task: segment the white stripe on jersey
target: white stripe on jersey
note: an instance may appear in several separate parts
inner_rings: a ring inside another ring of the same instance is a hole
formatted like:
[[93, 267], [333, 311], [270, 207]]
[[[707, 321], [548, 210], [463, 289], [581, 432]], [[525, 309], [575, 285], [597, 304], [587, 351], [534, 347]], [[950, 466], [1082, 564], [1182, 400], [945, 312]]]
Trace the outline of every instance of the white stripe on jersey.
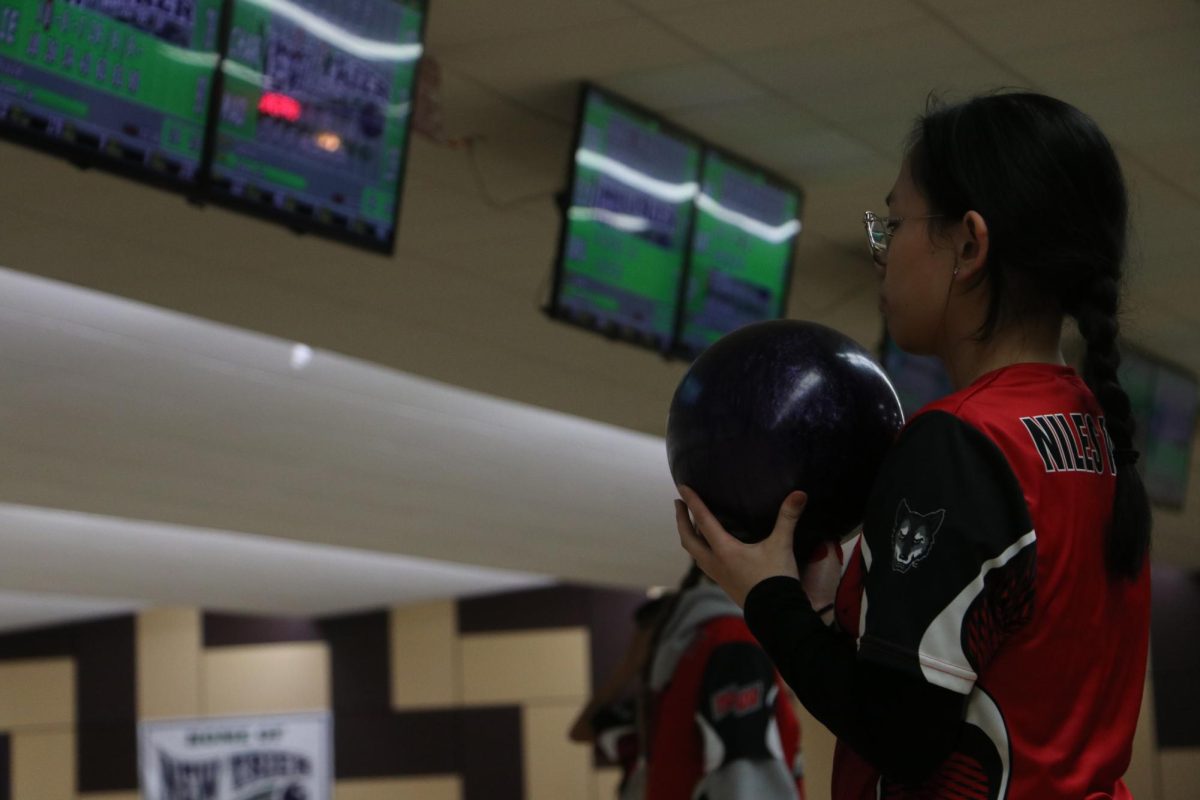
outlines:
[[923, 634], [918, 651], [918, 655], [923, 675], [928, 682], [962, 694], [969, 694], [977, 677], [963, 649], [962, 642], [962, 627], [964, 618], [972, 603], [983, 590], [986, 576], [993, 569], [1004, 566], [1026, 547], [1036, 542], [1036, 532], [1031, 530], [994, 558], [983, 563], [978, 574], [945, 609], [940, 612]]
[[1002, 715], [994, 700], [986, 692], [981, 689], [971, 694], [966, 713], [966, 722], [979, 728], [990, 740], [1001, 760], [1001, 780], [996, 799], [1004, 800], [1009, 782], [1011, 767], [1010, 741]]

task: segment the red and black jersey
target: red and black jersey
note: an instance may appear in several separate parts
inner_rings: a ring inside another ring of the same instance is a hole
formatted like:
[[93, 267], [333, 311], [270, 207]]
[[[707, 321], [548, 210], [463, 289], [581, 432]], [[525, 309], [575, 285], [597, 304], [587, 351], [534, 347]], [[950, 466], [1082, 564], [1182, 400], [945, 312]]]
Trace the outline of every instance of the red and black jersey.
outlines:
[[716, 586], [706, 585], [686, 592], [673, 620], [681, 624], [666, 626], [666, 641], [660, 644], [655, 663], [664, 668], [662, 684], [653, 681], [648, 713], [648, 741], [644, 800], [738, 800], [752, 797], [761, 800], [803, 800], [803, 780], [800, 765], [800, 729], [783, 684], [772, 663], [748, 629], [738, 609]]
[[1026, 798], [1074, 800], [1130, 797], [1121, 779], [1129, 763], [1147, 660], [1149, 620], [1149, 569], [1132, 581], [1108, 577], [1104, 542], [1111, 515], [1116, 470], [1102, 410], [1086, 386], [1069, 367], [1022, 363], [987, 374], [965, 389], [926, 407], [906, 426], [884, 464], [872, 492], [860, 542], [838, 592], [837, 623], [856, 638], [859, 659], [886, 666], [967, 697], [965, 719], [952, 754], [918, 786], [889, 780], [842, 743], [834, 767], [834, 799], [898, 798]]

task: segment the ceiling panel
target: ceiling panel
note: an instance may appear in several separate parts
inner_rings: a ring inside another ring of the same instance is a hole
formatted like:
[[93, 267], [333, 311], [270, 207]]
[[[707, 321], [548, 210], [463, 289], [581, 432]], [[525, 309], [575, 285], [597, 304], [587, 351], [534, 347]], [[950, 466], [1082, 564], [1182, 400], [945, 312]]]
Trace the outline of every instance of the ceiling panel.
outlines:
[[872, 34], [877, 38], [886, 37], [892, 27], [924, 18], [925, 13], [913, 4], [891, 0], [871, 0], [853, 3], [831, 3], [820, 0], [743, 0], [735, 3], [707, 3], [685, 8], [652, 10], [654, 14], [665, 23], [712, 53], [722, 55], [782, 47], [801, 49], [815, 42], [862, 34]]
[[[962, 31], [975, 43], [987, 51], [1002, 58], [1023, 54], [1050, 53], [1082, 44], [1098, 44], [1121, 40], [1137, 34], [1166, 29], [1200, 20], [1200, 7], [1192, 0], [1148, 0], [1131, 3], [1114, 0], [1050, 0], [1046, 2], [980, 3], [969, 5], [952, 0], [922, 0], [922, 4], [935, 11], [936, 15]], [[1075, 60], [1071, 65], [1072, 71], [1083, 71], [1101, 65]]]
[[444, 47], [485, 40], [493, 41], [568, 28], [580, 28], [633, 16], [637, 11], [616, 0], [530, 0], [518, 3], [497, 3], [490, 0], [452, 0], [452, 2], [431, 3], [427, 31], [427, 45], [436, 52]]
[[151, 605], [193, 606], [207, 609], [259, 614], [326, 615], [548, 584], [551, 578], [529, 573], [488, 569], [327, 545], [313, 545], [217, 531], [40, 508], [0, 504], [0, 542], [5, 550], [4, 591], [0, 592], [0, 630], [126, 613]]
[[[1016, 77], [953, 36], [937, 21], [924, 20], [896, 26], [886, 37], [864, 32], [817, 42], [802, 48], [779, 48], [735, 55], [730, 58], [737, 66], [791, 100], [861, 139], [856, 123], [890, 116], [905, 128], [913, 115], [921, 110], [930, 91], [959, 94], [969, 90], [1013, 83]], [[912, 47], [913, 42], [938, 42], [937, 46]]]
[[[57, 581], [46, 581], [57, 591], [47, 593], [35, 592], [0, 591], [0, 632], [5, 632], [51, 626], [62, 623], [75, 622], [135, 612], [149, 603], [146, 599], [130, 600], [116, 600], [108, 598], [84, 597], [58, 593], [66, 583]], [[121, 591], [130, 592], [132, 588], [124, 584], [119, 587]]]
[[603, 80], [604, 86], [640, 104], [672, 117], [678, 117], [678, 112], [697, 107], [704, 109], [760, 99], [764, 93], [763, 88], [739, 75], [725, 65], [708, 59], [691, 63], [629, 72]]
[[[88, 295], [5, 273], [0, 325], [4, 340], [3, 371], [11, 388], [1, 401], [10, 424], [0, 431], [0, 501], [321, 542], [586, 580], [641, 585], [671, 582], [680, 570], [680, 554], [666, 515], [673, 492], [661, 439], [455, 389], [320, 352], [301, 372], [290, 368], [290, 345], [124, 302]], [[638, 564], [615, 572], [623, 556], [638, 552]], [[657, 409], [665, 417], [669, 392]], [[480, 348], [494, 361], [497, 349]]]
[[[1174, 24], [1143, 30], [1135, 27], [1111, 38], [1059, 44], [1048, 48], [1024, 49], [1002, 55], [1004, 60], [1018, 71], [1039, 81], [1048, 80], [1067, 89], [1096, 84], [1107, 85], [1132, 79], [1153, 77], [1165, 86], [1194, 83], [1200, 70], [1200, 49], [1195, 45], [1200, 39], [1200, 14], [1196, 22], [1189, 24]], [[1177, 72], [1179, 81], [1162, 81], [1161, 76]]]
[[819, 120], [778, 95], [761, 95], [748, 99], [683, 109], [672, 112], [669, 118], [719, 144], [749, 153], [757, 153], [759, 143], [789, 140], [794, 136], [811, 133], [824, 127]]
[[[561, 115], [561, 105], [547, 105], [547, 90], [575, 86], [580, 80], [600, 80], [632, 71], [695, 62], [702, 54], [652, 21], [640, 16], [627, 19], [556, 31], [440, 48], [434, 55], [450, 70], [459, 72], [510, 97], [551, 114]], [[561, 102], [562, 93], [556, 92], [548, 97]]]

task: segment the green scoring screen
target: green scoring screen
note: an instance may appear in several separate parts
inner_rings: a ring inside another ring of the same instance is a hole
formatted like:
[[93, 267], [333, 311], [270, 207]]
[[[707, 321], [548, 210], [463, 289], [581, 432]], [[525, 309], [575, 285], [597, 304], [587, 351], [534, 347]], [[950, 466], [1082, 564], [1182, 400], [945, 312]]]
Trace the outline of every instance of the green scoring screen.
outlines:
[[723, 335], [752, 322], [777, 318], [783, 313], [796, 237], [799, 232], [800, 192], [770, 179], [759, 171], [731, 159], [712, 149], [705, 156], [701, 189], [696, 199], [697, 214], [691, 241], [689, 266], [678, 346], [685, 354], [694, 356]]
[[1136, 425], [1134, 447], [1142, 453], [1136, 468], [1141, 472], [1148, 494], [1155, 503], [1172, 508], [1182, 508], [1186, 499], [1193, 446], [1200, 403], [1200, 387], [1195, 376], [1135, 350], [1124, 352], [1119, 370], [1120, 381], [1129, 396]]
[[552, 313], [564, 319], [660, 350], [666, 350], [672, 342], [687, 245], [698, 185], [701, 156], [700, 142], [666, 127], [659, 121], [591, 87], [585, 93], [577, 149], [574, 155], [571, 192], [557, 274]]
[[231, 198], [305, 229], [338, 235], [389, 250], [394, 237], [417, 66], [422, 52], [424, 3], [420, 0], [233, 0], [214, 151], [212, 191], [217, 198]]
[[151, 173], [172, 182], [194, 183], [203, 151], [207, 108], [217, 61], [217, 47], [222, 0], [179, 0], [167, 3], [147, 0], [0, 0], [0, 130], [142, 173]]

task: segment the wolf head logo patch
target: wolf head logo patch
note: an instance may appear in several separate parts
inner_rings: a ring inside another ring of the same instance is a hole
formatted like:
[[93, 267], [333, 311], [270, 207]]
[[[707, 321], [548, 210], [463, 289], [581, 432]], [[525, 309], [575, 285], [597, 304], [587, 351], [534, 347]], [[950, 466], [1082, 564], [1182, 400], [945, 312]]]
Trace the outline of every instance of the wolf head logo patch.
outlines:
[[946, 513], [944, 509], [924, 514], [913, 511], [909, 506], [906, 499], [902, 499], [897, 511], [892, 538], [893, 549], [892, 558], [892, 569], [903, 574], [915, 567], [926, 558], [933, 547], [936, 535], [942, 524]]

